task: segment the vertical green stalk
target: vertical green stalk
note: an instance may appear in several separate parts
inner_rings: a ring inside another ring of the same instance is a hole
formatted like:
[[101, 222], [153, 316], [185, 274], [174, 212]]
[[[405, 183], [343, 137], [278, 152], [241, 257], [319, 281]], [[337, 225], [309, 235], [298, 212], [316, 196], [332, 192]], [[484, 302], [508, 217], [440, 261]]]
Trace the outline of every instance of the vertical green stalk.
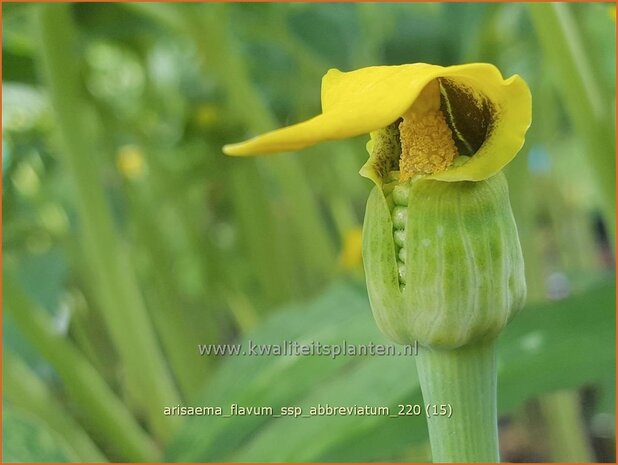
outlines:
[[442, 405], [447, 405], [446, 410], [452, 410], [452, 416], [429, 416], [428, 423], [432, 452], [434, 462], [499, 462], [496, 396], [497, 377], [495, 355], [495, 341], [463, 347], [453, 350], [437, 350], [421, 348], [417, 357], [417, 367], [425, 406], [432, 414], [434, 407], [439, 410]]
[[[572, 16], [571, 7], [565, 4], [529, 4], [531, 16], [540, 42], [547, 60], [552, 68], [560, 70], [560, 75], [548, 78], [545, 74], [537, 84], [536, 124], [532, 129], [538, 133], [538, 140], [552, 140], [558, 125], [553, 85], [565, 104], [569, 116], [588, 149], [586, 159], [592, 166], [598, 180], [604, 219], [610, 230], [614, 231], [614, 170], [612, 166], [614, 157], [607, 127], [608, 114], [600, 85], [593, 73], [589, 55], [593, 51], [583, 45], [581, 33]], [[548, 444], [552, 462], [590, 462], [592, 458], [586, 432], [582, 429], [577, 392], [548, 394], [538, 399], [549, 439]], [[514, 208], [519, 211], [518, 222], [519, 228], [529, 229], [529, 234], [522, 234], [529, 287], [529, 299], [536, 300], [545, 298], [543, 260], [547, 261], [534, 242], [534, 230], [530, 228], [533, 212], [530, 208], [531, 202], [525, 203], [518, 210], [516, 205], [532, 192], [516, 177], [510, 179], [513, 193]], [[574, 261], [578, 252], [583, 259], [578, 265], [586, 268], [594, 266], [595, 244], [587, 231], [580, 228], [589, 221], [580, 215], [579, 221], [575, 221], [575, 227], [567, 224], [567, 219], [579, 213], [566, 205], [563, 200], [556, 203], [555, 198], [549, 209], [558, 237], [568, 247], [559, 247], [560, 251]], [[521, 160], [514, 160], [513, 167], [522, 166]], [[564, 154], [557, 154], [561, 159]]]
[[62, 380], [69, 394], [88, 422], [92, 430], [108, 442], [116, 446], [123, 460], [130, 461], [145, 462], [157, 460], [159, 456], [158, 448], [151, 439], [141, 428], [129, 412], [126, 405], [119, 400], [98, 373], [72, 344], [53, 331], [53, 323], [44, 310], [36, 308], [6, 273], [3, 277], [3, 292], [7, 309], [24, 335], [45, 359], [49, 361]]
[[541, 397], [541, 407], [544, 417], [548, 420], [547, 429], [550, 449], [552, 454], [551, 461], [560, 462], [580, 462], [587, 463], [595, 461], [588, 439], [588, 435], [583, 425], [579, 394], [575, 391], [564, 390]]
[[41, 60], [62, 144], [60, 153], [71, 175], [76, 191], [76, 201], [81, 223], [83, 244], [91, 263], [96, 281], [94, 287], [102, 305], [104, 320], [121, 358], [130, 393], [146, 417], [154, 432], [162, 439], [171, 435], [173, 424], [160, 413], [165, 405], [176, 404], [179, 396], [166, 365], [137, 285], [135, 276], [116, 232], [99, 175], [92, 126], [89, 122], [89, 108], [82, 98], [82, 88], [76, 56], [79, 45], [70, 16], [70, 6], [65, 4], [49, 4], [36, 7]]
[[[203, 362], [209, 363], [209, 358], [201, 358], [198, 363], [187, 356], [188, 352], [200, 342], [200, 338], [188, 318], [184, 308], [176, 308], [185, 304], [179, 301], [175, 292], [173, 269], [174, 260], [157, 223], [150, 212], [157, 211], [136, 188], [132, 193], [131, 200], [133, 213], [138, 236], [149, 252], [148, 261], [149, 279], [152, 283], [153, 298], [148, 302], [152, 317], [161, 339], [161, 344], [170, 363], [170, 369], [174, 375], [183, 398], [187, 400], [192, 398], [202, 386], [208, 371]], [[207, 340], [214, 341], [214, 334], [215, 325], [211, 323], [210, 327], [199, 328], [202, 332], [208, 334]]]
[[259, 272], [256, 276], [266, 301], [270, 303], [284, 302], [289, 296], [294, 294], [294, 276], [286, 271], [283, 255], [280, 248], [274, 247], [274, 238], [281, 240], [281, 234], [277, 229], [274, 221], [263, 221], [272, 216], [271, 207], [264, 188], [264, 183], [256, 177], [257, 167], [254, 159], [249, 159], [235, 167], [231, 172], [229, 178], [230, 190], [238, 224], [238, 230], [249, 232], [240, 236], [242, 244], [247, 251], [246, 255], [254, 270], [269, 270], [269, 272]]

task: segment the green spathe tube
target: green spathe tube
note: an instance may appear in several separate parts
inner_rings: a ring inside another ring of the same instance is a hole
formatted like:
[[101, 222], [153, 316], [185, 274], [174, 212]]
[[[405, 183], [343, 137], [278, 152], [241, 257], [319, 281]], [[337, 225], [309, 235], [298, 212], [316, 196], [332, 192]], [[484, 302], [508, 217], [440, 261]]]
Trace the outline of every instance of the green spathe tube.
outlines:
[[523, 305], [526, 294], [523, 259], [516, 226], [509, 201], [507, 184], [503, 174], [499, 173], [488, 179], [476, 182], [446, 182], [416, 178], [406, 183], [374, 188], [368, 200], [363, 230], [363, 258], [366, 271], [368, 292], [375, 320], [383, 333], [394, 341], [409, 345], [417, 341], [423, 346], [436, 349], [450, 349], [494, 339]]

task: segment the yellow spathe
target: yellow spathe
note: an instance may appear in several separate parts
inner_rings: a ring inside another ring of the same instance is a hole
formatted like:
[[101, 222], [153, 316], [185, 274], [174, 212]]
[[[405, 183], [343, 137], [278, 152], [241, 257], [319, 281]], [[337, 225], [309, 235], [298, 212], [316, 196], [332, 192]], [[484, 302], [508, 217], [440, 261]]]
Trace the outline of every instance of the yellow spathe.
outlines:
[[322, 114], [301, 123], [275, 130], [240, 143], [227, 145], [223, 149], [226, 154], [235, 156], [254, 155], [297, 150], [325, 141], [342, 139], [372, 132], [386, 127], [401, 118], [412, 105], [426, 85], [436, 78], [445, 78], [468, 89], [476, 98], [488, 101], [492, 109], [492, 122], [487, 139], [466, 164], [453, 166], [443, 171], [425, 177], [445, 181], [478, 181], [493, 176], [512, 160], [524, 143], [524, 138], [531, 121], [531, 96], [526, 84], [517, 74], [505, 80], [494, 65], [478, 63], [445, 67], [420, 63], [407, 65], [370, 67], [348, 72], [342, 72], [335, 69], [329, 70], [322, 80]]

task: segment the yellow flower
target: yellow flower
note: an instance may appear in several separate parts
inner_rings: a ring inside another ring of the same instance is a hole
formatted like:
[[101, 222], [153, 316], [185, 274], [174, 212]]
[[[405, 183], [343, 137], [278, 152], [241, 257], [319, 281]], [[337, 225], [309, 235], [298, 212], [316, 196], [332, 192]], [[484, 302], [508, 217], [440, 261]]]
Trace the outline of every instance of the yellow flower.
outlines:
[[341, 267], [345, 269], [351, 270], [359, 268], [362, 263], [362, 227], [357, 227], [347, 231], [344, 236], [343, 241], [343, 245], [339, 261]]
[[139, 178], [145, 172], [145, 166], [144, 155], [142, 149], [135, 145], [124, 145], [118, 151], [116, 161], [118, 170], [127, 178], [131, 180]]
[[360, 173], [380, 185], [395, 174], [402, 181], [418, 176], [444, 181], [479, 181], [493, 176], [512, 160], [523, 144], [525, 134], [531, 122], [531, 95], [525, 83], [517, 74], [505, 80], [494, 65], [478, 63], [445, 67], [420, 63], [396, 66], [375, 66], [344, 73], [332, 68], [322, 79], [322, 114], [301, 123], [275, 130], [240, 143], [227, 145], [223, 149], [226, 154], [239, 156], [298, 150], [325, 141], [335, 140], [370, 133], [372, 138], [367, 147], [371, 157]]

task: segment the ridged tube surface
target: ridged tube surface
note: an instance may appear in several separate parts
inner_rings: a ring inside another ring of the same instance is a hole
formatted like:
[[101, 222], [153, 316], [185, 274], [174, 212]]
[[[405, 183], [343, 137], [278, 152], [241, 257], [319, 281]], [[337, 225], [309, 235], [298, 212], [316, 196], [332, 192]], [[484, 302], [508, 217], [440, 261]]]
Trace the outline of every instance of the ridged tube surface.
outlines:
[[364, 229], [363, 249], [369, 295], [377, 324], [386, 335], [397, 342], [410, 343], [416, 341], [425, 346], [439, 348], [455, 348], [463, 345], [496, 337], [524, 302], [526, 293], [523, 259], [504, 176], [499, 174], [482, 182], [447, 182], [427, 180], [410, 181], [409, 186], [397, 186], [387, 198], [380, 188], [375, 188], [368, 201]]

